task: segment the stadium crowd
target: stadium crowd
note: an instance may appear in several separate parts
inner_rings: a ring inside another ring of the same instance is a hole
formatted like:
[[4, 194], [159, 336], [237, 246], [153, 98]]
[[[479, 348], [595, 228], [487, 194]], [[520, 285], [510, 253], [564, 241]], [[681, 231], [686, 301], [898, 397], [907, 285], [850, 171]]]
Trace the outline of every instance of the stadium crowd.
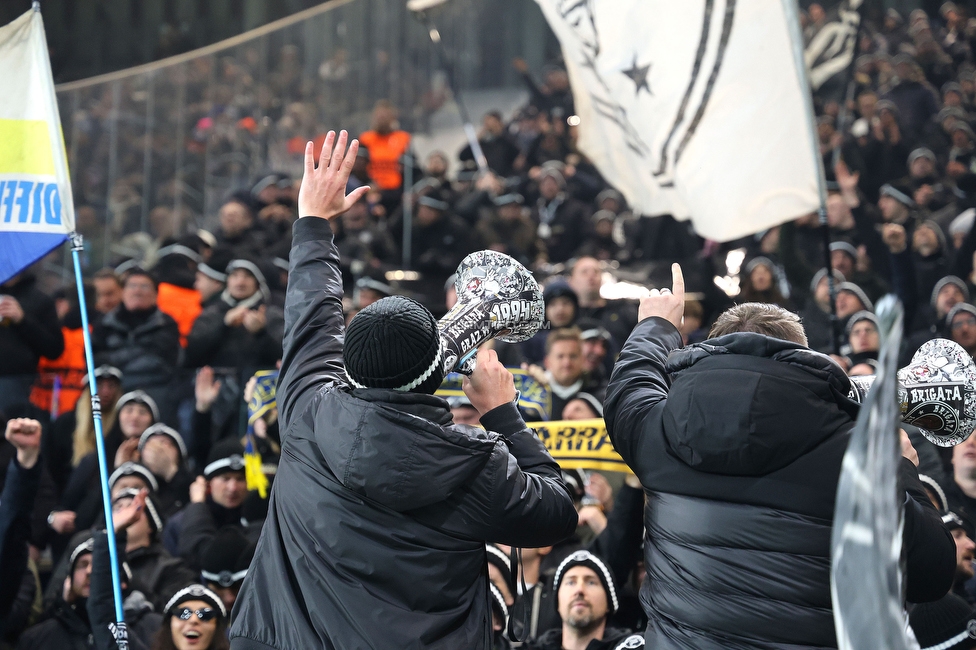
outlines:
[[[382, 297], [400, 294], [415, 297], [439, 317], [456, 301], [452, 275], [465, 254], [485, 248], [507, 253], [534, 271], [543, 285], [548, 327], [523, 344], [493, 344], [505, 366], [523, 369], [553, 396], [546, 420], [601, 419], [610, 371], [638, 319], [637, 301], [619, 297], [634, 284], [655, 286], [671, 262], [681, 262], [690, 288], [680, 332], [684, 344], [704, 341], [717, 314], [736, 302], [770, 302], [799, 313], [811, 348], [830, 355], [850, 376], [874, 374], [880, 345], [874, 303], [885, 293], [896, 293], [905, 307], [903, 363], [926, 341], [943, 336], [976, 353], [976, 19], [949, 1], [936, 12], [889, 13], [860, 31], [851, 102], [845, 106], [846, 86], [817, 94], [817, 128], [828, 177], [829, 256], [815, 214], [726, 245], [701, 239], [684, 222], [636, 214], [577, 148], [572, 95], [565, 70], [550, 65], [538, 79], [518, 60], [531, 100], [510, 117], [488, 112], [477, 137], [491, 172], [479, 173], [469, 146], [456, 153], [461, 171], [449, 176], [449, 154], [436, 152], [419, 161], [390, 101], [377, 102], [348, 186], [372, 189], [334, 223], [347, 319]], [[245, 475], [245, 430], [272, 485], [281, 442], [275, 407], [249, 419], [256, 371], [277, 369], [282, 355], [284, 297], [300, 179], [272, 169], [225, 197], [208, 232], [161, 203], [150, 212], [149, 232], [135, 234], [121, 189], [113, 207], [100, 210], [85, 201], [85, 170], [80, 170], [79, 228], [101, 233], [107, 219], [132, 250], [85, 279], [117, 541], [125, 562], [122, 572], [131, 647], [224, 648], [231, 611], [269, 507]], [[0, 645], [22, 648], [110, 647], [106, 623], [112, 619], [107, 548], [78, 301], [71, 286], [46, 294], [29, 269], [0, 286], [0, 407], [7, 437], [0, 445]], [[527, 648], [556, 649], [636, 647], [647, 622], [637, 597], [642, 580], [643, 492], [637, 479], [567, 469], [563, 478], [574, 489], [580, 524], [576, 534], [556, 546], [523, 550], [521, 567], [513, 566], [508, 547], [486, 548], [497, 648], [511, 647], [507, 624], [513, 615]], [[954, 638], [975, 615], [976, 438], [944, 450], [907, 426], [922, 481], [957, 543], [957, 576], [949, 597], [911, 609], [911, 624], [923, 648]], [[268, 104], [228, 96], [236, 126], [261, 123]], [[465, 397], [450, 397], [455, 423], [478, 423], [478, 412]], [[208, 129], [219, 131], [230, 112], [195, 125], [198, 137], [186, 140], [189, 155]], [[828, 20], [818, 4], [805, 14], [808, 39]], [[341, 59], [322, 64], [321, 78], [334, 81], [348, 74]], [[293, 115], [295, 137], [303, 138], [316, 122]], [[402, 246], [407, 223], [412, 231], [409, 260]], [[282, 76], [280, 83], [301, 86], [301, 77]], [[837, 290], [833, 307], [828, 272]]]

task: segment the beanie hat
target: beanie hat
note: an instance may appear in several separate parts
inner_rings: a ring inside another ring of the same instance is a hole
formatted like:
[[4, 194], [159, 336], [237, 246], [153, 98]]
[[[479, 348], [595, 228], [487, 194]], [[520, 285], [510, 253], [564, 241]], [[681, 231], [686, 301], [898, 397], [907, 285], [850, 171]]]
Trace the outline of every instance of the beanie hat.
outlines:
[[138, 476], [144, 481], [151, 492], [155, 492], [159, 489], [157, 481], [149, 469], [138, 463], [127, 461], [120, 465], [109, 477], [109, 486], [110, 490], [121, 477], [126, 476]]
[[948, 502], [945, 493], [936, 480], [929, 476], [923, 474], [919, 474], [919, 480], [923, 483], [924, 487], [930, 490], [938, 497], [939, 503], [939, 512], [946, 512], [948, 509]]
[[184, 602], [192, 600], [200, 600], [206, 602], [225, 619], [228, 613], [219, 596], [203, 585], [199, 584], [193, 584], [177, 591], [166, 604], [163, 611], [164, 616], [172, 616], [177, 606]]
[[222, 440], [212, 447], [207, 459], [207, 464], [203, 471], [204, 477], [209, 480], [221, 474], [229, 472], [244, 471], [244, 446], [234, 437]]
[[[568, 570], [578, 566], [584, 566], [593, 570], [602, 584], [606, 593], [610, 614], [614, 613], [620, 608], [612, 576], [608, 568], [601, 559], [587, 551], [581, 550], [573, 553], [564, 559], [557, 569], [554, 578], [554, 591], [558, 593], [563, 578]], [[558, 596], [553, 602], [558, 610]]]
[[943, 525], [950, 531], [960, 529], [964, 529], [965, 525], [961, 517], [955, 513], [950, 511], [941, 517]]
[[971, 606], [960, 597], [951, 592], [938, 601], [915, 604], [909, 616], [909, 622], [922, 650], [951, 650], [957, 648], [971, 648], [976, 637], [976, 614]]
[[572, 301], [578, 310], [578, 296], [568, 283], [562, 280], [557, 280], [546, 287], [543, 292], [543, 299], [546, 306], [553, 300], [560, 297], [567, 298]]
[[[116, 367], [107, 364], [96, 367], [94, 374], [97, 383], [98, 380], [108, 378], [112, 378], [121, 383], [123, 376], [122, 371]], [[82, 379], [81, 383], [82, 387], [88, 386], [89, 380], [88, 374], [86, 372]]]
[[896, 187], [890, 184], [884, 184], [879, 191], [879, 196], [887, 196], [892, 198], [901, 203], [907, 207], [912, 208], [916, 207], [914, 200], [902, 189]]
[[962, 302], [955, 305], [947, 314], [945, 323], [947, 329], [951, 329], [952, 322], [956, 315], [964, 311], [976, 316], [976, 307], [966, 302]]
[[[151, 532], [154, 538], [163, 530], [163, 522], [158, 512], [158, 509], [151, 495], [147, 495], [146, 502], [146, 506], [147, 517]], [[139, 494], [140, 490], [133, 488], [128, 488], [120, 492], [113, 501], [113, 504], [118, 501], [125, 498], [134, 498]]]
[[750, 275], [755, 268], [761, 265], [766, 267], [770, 272], [774, 278], [778, 277], [778, 271], [774, 263], [768, 258], [764, 256], [757, 256], [748, 263], [745, 268], [746, 275]]
[[930, 305], [935, 308], [939, 294], [943, 288], [950, 284], [957, 286], [963, 294], [965, 301], [968, 301], [970, 297], [968, 286], [961, 278], [953, 275], [949, 275], [942, 278], [935, 284], [930, 299]]
[[155, 402], [145, 391], [137, 390], [123, 394], [116, 403], [116, 412], [120, 412], [123, 406], [129, 403], [136, 403], [144, 405], [150, 410], [152, 417], [154, 423], [159, 421], [159, 412], [158, 407]]
[[[814, 276], [810, 285], [810, 291], [815, 292], [818, 285], [827, 275], [827, 268], [821, 268]], [[845, 282], [846, 278], [838, 271], [834, 270], [832, 274], [834, 279], [835, 285]]]
[[251, 543], [240, 529], [234, 526], [224, 526], [216, 534], [211, 541], [203, 550], [201, 556], [201, 577], [208, 582], [217, 584], [223, 587], [231, 587], [244, 579], [254, 555], [255, 544]]
[[849, 336], [855, 324], [861, 321], [869, 321], [873, 323], [876, 329], [880, 331], [877, 317], [872, 312], [864, 310], [857, 312], [848, 320], [847, 329], [848, 336]]
[[930, 219], [928, 219], [921, 222], [916, 228], [917, 229], [923, 227], [927, 228], [933, 232], [936, 237], [941, 250], [947, 250], [947, 243], [944, 230], [938, 223]]
[[837, 286], [837, 292], [845, 291], [852, 294], [858, 298], [866, 310], [873, 311], [874, 307], [873, 303], [859, 286], [851, 282], [843, 282]]
[[74, 545], [69, 556], [69, 570], [73, 573], [76, 562], [84, 553], [93, 553], [93, 548], [94, 540], [90, 532], [85, 532], [80, 541]]
[[429, 310], [416, 301], [402, 296], [392, 296], [381, 299], [361, 310], [351, 321], [346, 331], [343, 349], [346, 375], [352, 385], [358, 388], [376, 388], [432, 394], [440, 385], [444, 377], [442, 344], [436, 320]]
[[838, 251], [842, 251], [846, 253], [856, 262], [858, 255], [857, 249], [849, 242], [841, 240], [839, 241], [830, 242], [829, 249], [831, 252]]
[[511, 585], [513, 578], [513, 570], [511, 562], [511, 558], [507, 554], [497, 547], [491, 544], [486, 544], [487, 560], [488, 564], [495, 566], [501, 574], [506, 585]]
[[604, 417], [604, 412], [602, 403], [592, 394], [585, 392], [579, 392], [569, 399], [571, 401], [577, 399], [584, 401], [600, 418]]
[[[77, 532], [70, 540], [68, 546], [71, 550], [68, 556], [68, 566], [69, 574], [73, 573], [77, 561], [83, 555], [93, 553], [95, 540], [93, 535], [106, 535], [106, 531], [102, 530], [94, 533], [89, 530]], [[124, 560], [124, 549], [119, 548], [119, 570], [120, 577], [124, 580], [132, 581], [132, 573], [130, 568]]]
[[580, 469], [560, 469], [561, 476], [565, 484], [571, 491], [574, 502], [580, 502], [585, 495], [585, 491], [587, 479], [584, 471]]
[[180, 454], [180, 462], [186, 459], [187, 452], [184, 441], [179, 433], [170, 427], [162, 423], [157, 423], [146, 429], [140, 437], [138, 445], [138, 451], [142, 452], [148, 439], [156, 435], [164, 435], [169, 437], [177, 447]]

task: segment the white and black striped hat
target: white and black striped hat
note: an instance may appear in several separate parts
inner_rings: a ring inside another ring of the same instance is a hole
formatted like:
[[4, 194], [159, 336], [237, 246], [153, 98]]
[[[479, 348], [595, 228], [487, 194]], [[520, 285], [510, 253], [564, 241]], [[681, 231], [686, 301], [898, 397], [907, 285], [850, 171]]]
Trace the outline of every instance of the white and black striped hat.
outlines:
[[180, 590], [174, 594], [166, 604], [163, 610], [164, 616], [172, 615], [175, 608], [183, 602], [194, 600], [201, 600], [210, 604], [213, 609], [219, 612], [222, 617], [226, 619], [227, 615], [227, 611], [222, 601], [218, 595], [203, 585], [199, 584], [192, 584]]
[[142, 465], [131, 461], [127, 461], [120, 465], [109, 477], [109, 485], [110, 489], [114, 487], [115, 483], [123, 476], [137, 476], [144, 480], [151, 492], [155, 492], [159, 490], [158, 483], [150, 470]]
[[[601, 582], [607, 594], [607, 598], [610, 609], [609, 613], [613, 615], [619, 608], [619, 602], [611, 572], [602, 560], [588, 551], [582, 550], [573, 553], [564, 559], [557, 569], [554, 578], [554, 590], [558, 593], [562, 579], [568, 570], [577, 566], [584, 566], [593, 570]], [[558, 595], [554, 602], [558, 610]]]
[[154, 423], [159, 421], [160, 416], [157, 404], [144, 390], [135, 390], [130, 392], [126, 393], [121, 396], [116, 404], [116, 412], [120, 412], [123, 406], [129, 403], [136, 403], [144, 405], [150, 410]]
[[182, 462], [186, 459], [187, 453], [185, 444], [181, 436], [177, 431], [162, 423], [158, 423], [151, 426], [144, 431], [139, 440], [138, 447], [139, 451], [142, 452], [147, 441], [152, 437], [156, 435], [164, 435], [169, 437], [178, 448], [180, 455], [180, 461]]

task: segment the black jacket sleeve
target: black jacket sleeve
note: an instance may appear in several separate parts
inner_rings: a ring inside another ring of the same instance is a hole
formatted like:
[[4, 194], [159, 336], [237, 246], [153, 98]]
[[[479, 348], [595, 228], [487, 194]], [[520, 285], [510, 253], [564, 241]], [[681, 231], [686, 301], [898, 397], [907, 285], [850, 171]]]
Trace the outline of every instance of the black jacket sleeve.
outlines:
[[[107, 534], [104, 530], [95, 533], [94, 538], [90, 583], [90, 594], [86, 604], [95, 647], [99, 650], [117, 650], [117, 645], [110, 625], [116, 623], [115, 602], [111, 573], [111, 565]], [[120, 554], [124, 554], [125, 542], [117, 542], [117, 547]], [[120, 562], [125, 559], [120, 556]]]
[[31, 469], [24, 469], [14, 457], [10, 462], [7, 472], [3, 491], [0, 495], [0, 620], [5, 617], [17, 596], [28, 559], [27, 545], [30, 537], [30, 516], [41, 473], [41, 464], [40, 459]]
[[221, 309], [219, 305], [214, 305], [204, 310], [195, 321], [188, 337], [184, 363], [186, 367], [196, 368], [207, 364], [223, 340], [228, 329], [224, 322], [226, 311]]
[[327, 219], [312, 217], [303, 217], [294, 224], [288, 283], [285, 303], [283, 353], [277, 392], [281, 435], [285, 436], [292, 419], [309, 400], [313, 389], [326, 383], [344, 381], [342, 354], [344, 323], [342, 307], [342, 285], [338, 253], [333, 241], [333, 231]]
[[932, 602], [946, 595], [952, 586], [956, 568], [956, 546], [952, 535], [942, 522], [940, 515], [931, 503], [923, 486], [919, 480], [916, 468], [911, 461], [902, 458], [899, 467], [899, 482], [904, 488], [906, 494], [903, 539], [904, 556], [906, 560], [906, 599], [911, 603]]
[[613, 371], [607, 389], [605, 403], [605, 420], [608, 432], [614, 447], [628, 465], [641, 477], [641, 460], [645, 460], [640, 453], [641, 438], [652, 416], [660, 419], [670, 384], [670, 379], [665, 369], [665, 364], [669, 353], [682, 345], [681, 335], [673, 324], [662, 318], [652, 317], [639, 322], [623, 347]]
[[470, 538], [501, 543], [513, 546], [535, 548], [554, 544], [570, 536], [576, 529], [578, 518], [569, 489], [564, 483], [558, 466], [537, 436], [526, 426], [514, 404], [505, 404], [490, 411], [481, 418], [482, 425], [490, 431], [500, 434], [503, 440], [496, 445], [485, 467], [467, 492], [459, 507], [442, 526]]

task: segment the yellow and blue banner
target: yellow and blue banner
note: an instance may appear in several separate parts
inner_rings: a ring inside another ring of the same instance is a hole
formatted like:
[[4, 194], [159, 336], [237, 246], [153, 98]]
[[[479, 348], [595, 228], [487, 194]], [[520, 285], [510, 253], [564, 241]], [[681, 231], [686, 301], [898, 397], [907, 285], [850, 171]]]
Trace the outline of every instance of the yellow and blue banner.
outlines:
[[3, 81], [3, 91], [0, 95], [0, 283], [7, 280], [64, 242], [74, 229], [74, 209], [67, 161], [41, 13], [36, 7], [0, 29], [0, 77]]
[[250, 399], [248, 403], [248, 424], [245, 442], [245, 474], [248, 490], [257, 490], [262, 499], [266, 498], [269, 481], [262, 469], [262, 459], [254, 440], [254, 423], [272, 409], [276, 408], [276, 385], [279, 374], [277, 370], [257, 371], [254, 376], [256, 382]]

